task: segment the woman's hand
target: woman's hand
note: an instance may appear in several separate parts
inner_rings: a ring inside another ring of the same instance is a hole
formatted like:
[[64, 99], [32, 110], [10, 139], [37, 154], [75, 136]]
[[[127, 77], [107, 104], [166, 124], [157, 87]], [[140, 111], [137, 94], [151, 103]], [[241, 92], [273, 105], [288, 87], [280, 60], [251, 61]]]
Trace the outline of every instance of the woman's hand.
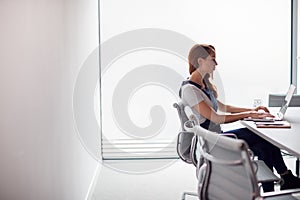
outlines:
[[[263, 106], [259, 106], [255, 108], [254, 107], [254, 111], [260, 111], [261, 110], [265, 112], [270, 113], [267, 107]], [[262, 111], [262, 113], [263, 113], [263, 112]]]
[[[254, 111], [250, 112], [250, 117], [256, 119], [260, 119], [268, 117], [272, 118], [276, 117], [275, 116], [266, 111]], [[262, 110], [264, 109], [260, 109], [258, 110]]]

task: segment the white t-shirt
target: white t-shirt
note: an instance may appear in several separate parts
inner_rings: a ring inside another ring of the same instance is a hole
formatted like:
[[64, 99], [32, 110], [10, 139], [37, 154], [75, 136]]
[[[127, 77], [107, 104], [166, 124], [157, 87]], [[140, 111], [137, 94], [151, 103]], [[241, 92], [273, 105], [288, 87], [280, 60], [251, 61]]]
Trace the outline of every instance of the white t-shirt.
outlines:
[[214, 96], [213, 95], [212, 91], [206, 89], [206, 93], [200, 88], [201, 86], [191, 81], [184, 81], [181, 87], [181, 99], [183, 104], [189, 106], [198, 119], [200, 124], [207, 123], [209, 123], [208, 125], [206, 124], [206, 126], [210, 126], [208, 127], [203, 127], [213, 131], [220, 132], [221, 130], [220, 125], [214, 123], [210, 121], [201, 115], [194, 107], [196, 105], [203, 101], [209, 106], [213, 108], [216, 112], [218, 108], [217, 106], [217, 102]]

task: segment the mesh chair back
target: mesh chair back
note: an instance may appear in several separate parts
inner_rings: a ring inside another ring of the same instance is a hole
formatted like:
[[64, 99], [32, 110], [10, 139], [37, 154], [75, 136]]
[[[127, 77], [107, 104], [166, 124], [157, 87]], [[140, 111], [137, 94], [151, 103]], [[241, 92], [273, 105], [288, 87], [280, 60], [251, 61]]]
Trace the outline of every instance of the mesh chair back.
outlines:
[[187, 122], [188, 118], [185, 112], [185, 106], [181, 103], [183, 102], [177, 102], [179, 103], [174, 103], [173, 105], [177, 110], [181, 125], [181, 129], [182, 131], [178, 134], [177, 143], [177, 152], [180, 158], [184, 161], [190, 164], [195, 164], [193, 165], [197, 166], [196, 151], [197, 137], [193, 137], [195, 136], [193, 132], [189, 132], [185, 131], [184, 126], [185, 122]]
[[259, 192], [255, 175], [252, 167], [252, 163], [249, 157], [247, 144], [242, 140], [234, 139], [229, 137], [225, 137], [219, 134], [211, 132], [198, 126], [195, 126], [196, 132], [202, 139], [200, 147], [201, 154], [204, 158], [206, 163], [206, 172], [203, 181], [199, 182], [199, 195], [201, 200], [222, 200], [226, 199], [235, 200], [251, 200], [259, 196]]
[[191, 143], [194, 137], [194, 133], [190, 132], [183, 131], [178, 134], [177, 143], [177, 152], [180, 158], [184, 161], [190, 164], [194, 162], [193, 161], [191, 155]]

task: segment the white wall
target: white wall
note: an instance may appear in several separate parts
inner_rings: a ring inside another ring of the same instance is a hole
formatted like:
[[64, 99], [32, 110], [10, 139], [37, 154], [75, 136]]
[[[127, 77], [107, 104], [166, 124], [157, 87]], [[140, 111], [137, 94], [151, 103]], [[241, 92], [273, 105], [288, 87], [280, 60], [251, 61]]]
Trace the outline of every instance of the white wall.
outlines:
[[98, 46], [97, 0], [18, 0], [0, 0], [0, 7], [0, 88], [1, 93], [0, 102], [0, 199], [11, 200], [57, 200], [61, 199], [80, 200], [85, 198], [93, 175], [96, 168], [97, 162], [85, 151], [77, 135], [73, 117], [72, 104], [73, 87], [81, 65], [90, 53]]

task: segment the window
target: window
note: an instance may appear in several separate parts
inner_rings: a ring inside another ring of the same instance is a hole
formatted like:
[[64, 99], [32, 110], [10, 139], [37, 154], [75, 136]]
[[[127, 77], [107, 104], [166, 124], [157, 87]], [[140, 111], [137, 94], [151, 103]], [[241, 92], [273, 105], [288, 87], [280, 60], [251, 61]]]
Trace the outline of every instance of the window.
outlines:
[[252, 106], [254, 99], [262, 99], [267, 106], [268, 93], [284, 93], [290, 82], [291, 26], [291, 2], [284, 0], [254, 0], [250, 1], [230, 0], [225, 1], [221, 0], [208, 1], [200, 0], [183, 1], [177, 0], [154, 0], [150, 1], [128, 0], [124, 1], [110, 0], [100, 0], [101, 64], [101, 87], [103, 154], [105, 158], [119, 158], [126, 153], [126, 157], [141, 157], [154, 156], [171, 157], [176, 155], [173, 145], [180, 126], [176, 112], [171, 103], [178, 101], [178, 91], [181, 81], [188, 77], [188, 66], [186, 59], [189, 48], [195, 43], [205, 43], [214, 45], [216, 49], [218, 65], [214, 80], [218, 87], [220, 97], [227, 103], [243, 106]]

